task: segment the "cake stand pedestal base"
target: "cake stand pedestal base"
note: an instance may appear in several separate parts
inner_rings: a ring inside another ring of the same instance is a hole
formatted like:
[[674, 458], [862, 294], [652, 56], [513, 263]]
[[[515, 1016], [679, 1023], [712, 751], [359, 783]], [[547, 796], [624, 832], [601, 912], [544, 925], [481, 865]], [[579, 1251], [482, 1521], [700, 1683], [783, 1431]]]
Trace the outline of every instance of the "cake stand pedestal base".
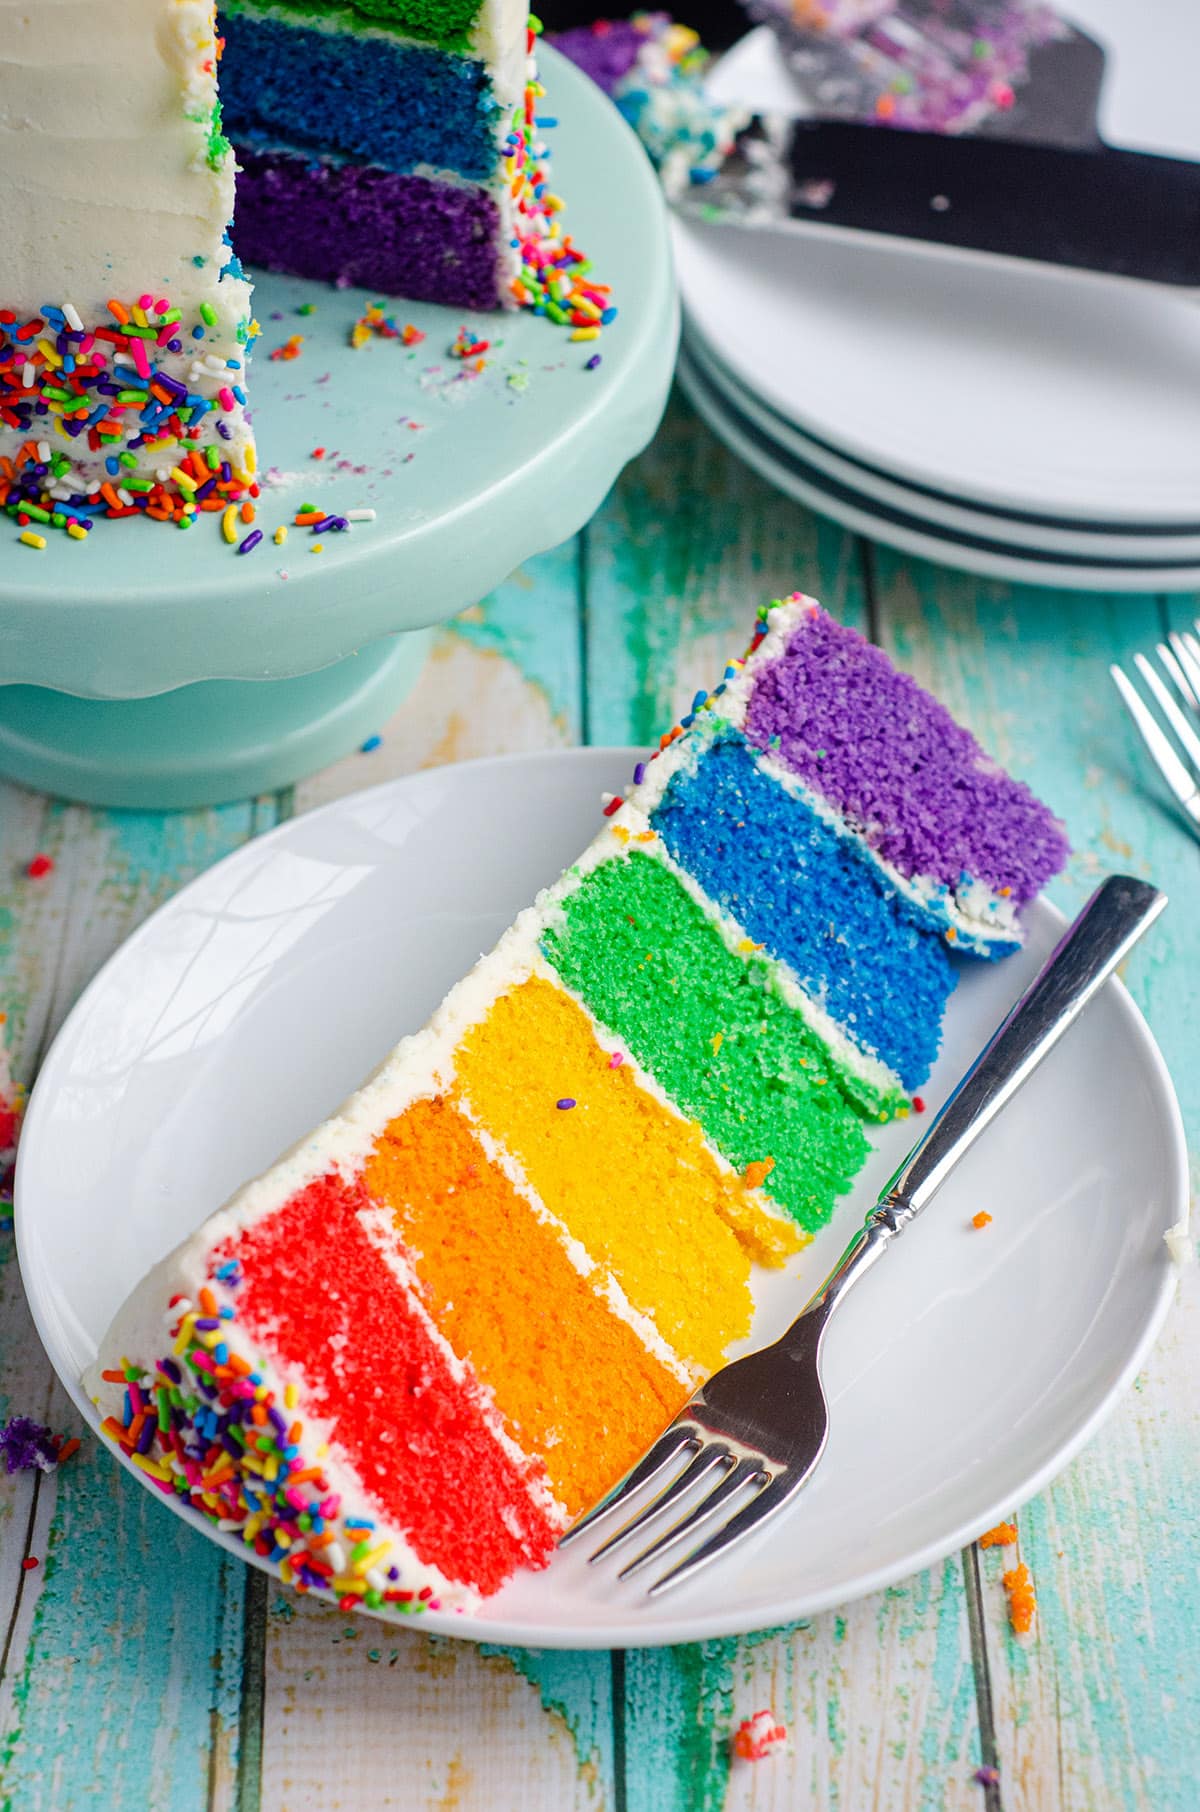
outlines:
[[0, 686], [0, 775], [37, 790], [93, 805], [157, 809], [215, 804], [277, 790], [347, 754], [389, 718], [414, 684], [428, 651], [432, 630], [419, 630], [386, 638], [317, 672], [281, 680], [214, 680], [191, 684], [151, 697], [116, 701], [82, 698], [38, 686]]

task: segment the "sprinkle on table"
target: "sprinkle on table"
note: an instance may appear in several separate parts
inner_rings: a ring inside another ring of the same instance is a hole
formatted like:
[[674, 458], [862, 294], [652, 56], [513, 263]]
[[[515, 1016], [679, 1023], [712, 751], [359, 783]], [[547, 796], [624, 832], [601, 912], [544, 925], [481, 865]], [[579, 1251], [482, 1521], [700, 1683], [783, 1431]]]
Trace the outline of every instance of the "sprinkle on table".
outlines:
[[989, 1212], [982, 1210], [973, 1215], [971, 1223], [972, 1227], [977, 1230], [981, 1230], [991, 1224], [993, 1217]]
[[269, 356], [271, 361], [292, 361], [301, 356], [301, 351], [304, 341], [304, 336], [300, 334], [293, 334], [283, 343], [272, 350]]
[[32, 879], [40, 879], [52, 872], [54, 865], [53, 858], [43, 853], [36, 853], [28, 864], [26, 871], [28, 877]]
[[1002, 1584], [1008, 1596], [1010, 1621], [1015, 1634], [1027, 1634], [1032, 1627], [1037, 1605], [1036, 1594], [1029, 1568], [1023, 1561], [1002, 1575]]
[[984, 1533], [979, 1539], [978, 1545], [982, 1550], [995, 1546], [1011, 1546], [1016, 1544], [1018, 1537], [1017, 1524], [1011, 1521], [1004, 1521]]
[[785, 1745], [787, 1738], [786, 1726], [778, 1722], [772, 1710], [764, 1708], [740, 1724], [732, 1739], [732, 1746], [735, 1756], [748, 1761], [760, 1761]]

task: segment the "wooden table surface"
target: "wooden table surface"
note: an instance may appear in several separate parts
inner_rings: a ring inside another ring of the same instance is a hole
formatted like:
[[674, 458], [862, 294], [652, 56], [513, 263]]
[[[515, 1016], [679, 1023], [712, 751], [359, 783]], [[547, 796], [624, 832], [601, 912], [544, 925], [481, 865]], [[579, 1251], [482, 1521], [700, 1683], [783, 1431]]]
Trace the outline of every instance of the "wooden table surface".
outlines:
[[[1200, 1298], [1193, 1269], [1150, 1363], [1090, 1448], [1019, 1517], [1021, 1554], [1032, 1570], [1041, 1607], [1031, 1638], [1017, 1641], [1007, 1627], [1000, 1550], [969, 1550], [897, 1587], [796, 1626], [688, 1647], [620, 1653], [534, 1653], [429, 1637], [303, 1602], [219, 1550], [126, 1477], [92, 1436], [58, 1474], [1, 1476], [0, 1802], [15, 1812], [628, 1812], [799, 1812], [1110, 1812], [1194, 1812], [1200, 1805], [1200, 1604], [1194, 1510], [1200, 1497]], [[676, 401], [658, 437], [578, 540], [540, 557], [441, 633], [419, 686], [370, 755], [357, 754], [289, 791], [216, 810], [163, 814], [91, 811], [0, 785], [0, 1007], [7, 1008], [17, 1072], [27, 1082], [88, 977], [142, 919], [196, 872], [286, 816], [393, 774], [494, 752], [652, 739], [738, 647], [756, 603], [800, 586], [879, 640], [1065, 816], [1076, 854], [1052, 896], [1073, 912], [1104, 871], [1124, 867], [1166, 886], [1173, 908], [1130, 965], [1130, 982], [1171, 1065], [1191, 1137], [1200, 1136], [1200, 853], [1162, 806], [1105, 670], [1196, 615], [1200, 598], [1062, 594], [979, 581], [871, 547], [777, 495], [744, 469]], [[0, 1232], [0, 1406], [75, 1433], [79, 1421], [52, 1374], [29, 1323], [9, 1232]], [[789, 1728], [787, 1751], [756, 1764], [730, 1760], [736, 1722], [767, 1704]], [[38, 851], [55, 863], [40, 881], [24, 872]], [[981, 1763], [999, 1768], [998, 1789], [973, 1780]]]

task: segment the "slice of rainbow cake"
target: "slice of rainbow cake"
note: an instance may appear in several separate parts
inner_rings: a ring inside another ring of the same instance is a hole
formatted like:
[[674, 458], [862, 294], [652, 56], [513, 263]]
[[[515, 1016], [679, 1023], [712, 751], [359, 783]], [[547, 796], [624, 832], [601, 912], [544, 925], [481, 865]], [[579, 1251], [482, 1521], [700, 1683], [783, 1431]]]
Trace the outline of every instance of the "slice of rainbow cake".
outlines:
[[616, 1481], [752, 1323], [752, 1266], [780, 1264], [826, 1221], [868, 1152], [866, 1125], [905, 1110], [933, 1062], [959, 953], [998, 956], [1020, 941], [1019, 909], [1060, 866], [1067, 849], [1059, 823], [883, 654], [799, 596], [764, 612], [753, 646], [638, 770], [589, 847], [332, 1118], [240, 1193], [144, 1279], [116, 1317], [88, 1379], [111, 1441], [159, 1490], [212, 1520], [297, 1587], [370, 1609], [470, 1608], [522, 1568], [545, 1565], [565, 1525]]

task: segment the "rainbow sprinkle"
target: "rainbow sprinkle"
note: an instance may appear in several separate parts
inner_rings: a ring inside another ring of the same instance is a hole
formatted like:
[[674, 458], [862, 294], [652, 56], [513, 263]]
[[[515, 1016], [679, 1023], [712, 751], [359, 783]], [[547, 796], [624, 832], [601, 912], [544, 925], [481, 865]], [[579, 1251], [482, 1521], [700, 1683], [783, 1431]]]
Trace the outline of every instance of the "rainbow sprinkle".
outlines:
[[[401, 1588], [399, 1567], [388, 1562], [389, 1541], [375, 1539], [371, 1526], [359, 1518], [340, 1515], [341, 1501], [320, 1464], [304, 1453], [305, 1426], [297, 1414], [298, 1389], [290, 1382], [277, 1393], [236, 1344], [236, 1310], [205, 1285], [194, 1303], [176, 1296], [167, 1314], [172, 1353], [157, 1360], [153, 1375], [128, 1362], [101, 1375], [107, 1382], [125, 1387], [122, 1414], [105, 1417], [101, 1431], [164, 1496], [177, 1498], [223, 1532], [236, 1535], [256, 1557], [278, 1567], [281, 1578], [299, 1593], [315, 1592], [335, 1600], [341, 1608], [413, 1614], [441, 1608], [430, 1586], [416, 1591]], [[212, 1272], [213, 1282], [232, 1293], [241, 1281], [237, 1260], [226, 1260]]]
[[[197, 322], [188, 326], [167, 298], [145, 294], [132, 304], [110, 299], [106, 323], [87, 327], [71, 304], [47, 305], [22, 322], [11, 309], [0, 308], [0, 427], [28, 436], [13, 456], [0, 456], [0, 506], [18, 521], [25, 546], [45, 545], [40, 531], [48, 526], [85, 540], [95, 518], [143, 516], [187, 527], [199, 511], [224, 510], [231, 501], [258, 494], [253, 443], [246, 446], [242, 465], [235, 465], [218, 444], [235, 438], [224, 417], [235, 415], [240, 428], [245, 357], [222, 357], [202, 344], [218, 320], [211, 303], [201, 303]], [[237, 328], [237, 345], [243, 349], [258, 329], [248, 321]]]
[[576, 330], [571, 337], [592, 339], [618, 316], [608, 286], [590, 279], [591, 263], [561, 229], [562, 199], [550, 190], [546, 147], [539, 138], [540, 129], [555, 122], [537, 117], [537, 103], [546, 93], [533, 71], [532, 57], [543, 25], [531, 14], [526, 44], [532, 67], [521, 108], [502, 149], [517, 223], [513, 244], [520, 254], [522, 268], [509, 287], [517, 305]]

